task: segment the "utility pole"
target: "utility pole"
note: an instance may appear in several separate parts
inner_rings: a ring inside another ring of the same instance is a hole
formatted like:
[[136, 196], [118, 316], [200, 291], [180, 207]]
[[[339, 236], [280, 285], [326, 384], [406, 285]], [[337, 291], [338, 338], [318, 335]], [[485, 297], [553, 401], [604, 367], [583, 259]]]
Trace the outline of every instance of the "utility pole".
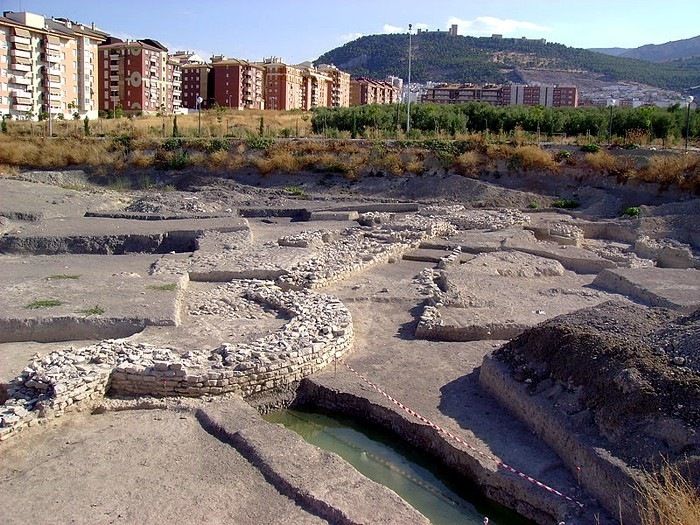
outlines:
[[406, 132], [408, 136], [410, 129], [410, 117], [411, 95], [411, 80], [412, 58], [412, 24], [409, 24], [409, 37], [408, 60], [408, 75], [407, 98], [407, 119]]
[[198, 96], [196, 100], [198, 112], [198, 136], [201, 137], [201, 107], [203, 100], [202, 96]]
[[689, 96], [687, 100], [687, 111], [686, 128], [685, 147], [685, 151], [687, 154], [689, 146], [690, 124], [690, 107], [694, 99], [694, 96]]

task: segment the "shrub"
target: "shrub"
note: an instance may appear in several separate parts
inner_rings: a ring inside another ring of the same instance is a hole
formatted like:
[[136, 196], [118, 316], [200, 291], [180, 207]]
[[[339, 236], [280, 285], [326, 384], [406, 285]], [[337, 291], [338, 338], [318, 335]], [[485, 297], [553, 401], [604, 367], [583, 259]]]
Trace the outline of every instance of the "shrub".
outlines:
[[246, 146], [251, 149], [258, 150], [266, 150], [270, 148], [274, 143], [274, 139], [268, 137], [256, 136], [250, 135], [246, 140]]
[[548, 152], [536, 146], [522, 146], [515, 148], [513, 155], [510, 159], [516, 167], [522, 168], [523, 170], [536, 169], [552, 170], [556, 168], [556, 164], [551, 154]]
[[567, 209], [573, 209], [577, 208], [581, 205], [578, 201], [571, 199], [565, 199], [561, 198], [552, 202], [551, 206], [554, 208]]
[[674, 184], [678, 185], [681, 189], [689, 190], [695, 193], [700, 193], [700, 155], [679, 155], [667, 156], [657, 155], [650, 158], [647, 166], [638, 172], [639, 179], [645, 182], [657, 183], [665, 187]]
[[554, 156], [554, 160], [557, 162], [562, 162], [567, 160], [571, 158], [572, 156], [571, 152], [567, 150], [559, 150]]
[[627, 217], [635, 217], [633, 218], [639, 217], [641, 211], [639, 207], [628, 207], [623, 210], [623, 215]]
[[63, 304], [61, 301], [54, 299], [38, 299], [24, 306], [27, 309], [41, 309], [55, 307], [59, 306]]
[[592, 143], [591, 144], [587, 144], [580, 147], [580, 151], [587, 153], [595, 153], [599, 152], [601, 148], [598, 144]]
[[480, 154], [475, 151], [468, 151], [456, 157], [453, 167], [458, 174], [466, 176], [469, 175], [473, 175], [477, 173], [479, 167], [483, 164], [484, 160], [481, 154]]
[[584, 160], [593, 170], [610, 173], [615, 172], [619, 167], [618, 160], [614, 156], [607, 152], [602, 150], [594, 153], [588, 153], [584, 156]]

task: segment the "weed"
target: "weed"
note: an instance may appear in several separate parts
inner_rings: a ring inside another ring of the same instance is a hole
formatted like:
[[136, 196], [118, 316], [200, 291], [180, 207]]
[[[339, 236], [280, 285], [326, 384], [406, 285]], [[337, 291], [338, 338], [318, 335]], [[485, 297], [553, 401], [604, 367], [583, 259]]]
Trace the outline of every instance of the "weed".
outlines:
[[93, 307], [81, 310], [78, 313], [85, 315], [87, 317], [98, 315], [103, 315], [106, 311], [101, 307], [98, 305], [93, 306]]
[[539, 209], [540, 207], [538, 203], [533, 201], [528, 204], [528, 208], [531, 209], [536, 210], [534, 209]]
[[78, 280], [81, 276], [77, 274], [55, 274], [57, 275], [52, 275], [47, 277], [46, 280]]
[[284, 188], [284, 192], [288, 195], [290, 196], [294, 196], [302, 198], [307, 198], [308, 196], [304, 190], [301, 187], [297, 186], [289, 186]]
[[484, 162], [483, 156], [475, 151], [468, 151], [456, 157], [453, 167], [456, 172], [461, 175], [473, 175], [478, 171], [478, 167]]
[[50, 308], [60, 306], [63, 304], [61, 301], [54, 299], [38, 299], [24, 306], [27, 309], [39, 309]]
[[558, 199], [553, 201], [551, 205], [553, 208], [568, 209], [574, 209], [579, 207], [581, 205], [578, 201], [571, 199]]
[[626, 207], [623, 212], [623, 216], [634, 218], [639, 217], [641, 212], [641, 211], [639, 207]]
[[600, 151], [600, 147], [598, 144], [592, 143], [591, 144], [587, 144], [580, 147], [580, 151], [587, 153], [596, 153]]
[[639, 511], [642, 525], [676, 525], [696, 523], [700, 523], [700, 496], [692, 483], [685, 478], [678, 467], [674, 465], [665, 464], [658, 473], [645, 475], [643, 481], [638, 482], [637, 487]]
[[246, 144], [248, 148], [256, 150], [266, 150], [270, 148], [274, 143], [274, 139], [270, 137], [257, 136], [251, 135], [246, 140]]
[[550, 153], [536, 146], [520, 146], [514, 149], [513, 156], [509, 160], [509, 168], [511, 162], [524, 170], [535, 169], [540, 169], [553, 170], [557, 167], [555, 161]]
[[151, 290], [162, 291], [173, 291], [177, 290], [177, 284], [175, 283], [166, 283], [168, 284], [154, 285], [149, 285], [148, 284], [147, 289]]

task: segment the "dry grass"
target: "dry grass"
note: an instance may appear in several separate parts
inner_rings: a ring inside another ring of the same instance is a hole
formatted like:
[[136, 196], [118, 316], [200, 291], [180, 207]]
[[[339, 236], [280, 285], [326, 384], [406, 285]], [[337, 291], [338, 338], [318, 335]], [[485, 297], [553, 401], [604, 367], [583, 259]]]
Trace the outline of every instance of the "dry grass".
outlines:
[[676, 466], [667, 464], [656, 474], [647, 474], [644, 481], [636, 487], [639, 494], [639, 512], [642, 525], [687, 525], [700, 523], [700, 496], [697, 489], [684, 477]]
[[515, 164], [524, 170], [537, 169], [553, 171], [557, 169], [557, 165], [551, 153], [536, 146], [518, 146], [513, 152], [511, 158], [511, 162]]
[[665, 156], [656, 155], [650, 158], [647, 166], [637, 172], [637, 177], [644, 182], [648, 182], [657, 183], [665, 187], [672, 185], [677, 185], [682, 189], [688, 190], [696, 193], [700, 193], [700, 155], [694, 154], [686, 155], [682, 155]]
[[602, 150], [595, 153], [587, 153], [584, 157], [584, 162], [591, 168], [596, 171], [605, 172], [609, 173], [618, 168], [618, 161], [616, 157], [605, 151]]
[[455, 171], [461, 175], [468, 176], [472, 176], [478, 173], [479, 169], [485, 162], [485, 158], [479, 153], [475, 151], [468, 151], [456, 157], [453, 168]]

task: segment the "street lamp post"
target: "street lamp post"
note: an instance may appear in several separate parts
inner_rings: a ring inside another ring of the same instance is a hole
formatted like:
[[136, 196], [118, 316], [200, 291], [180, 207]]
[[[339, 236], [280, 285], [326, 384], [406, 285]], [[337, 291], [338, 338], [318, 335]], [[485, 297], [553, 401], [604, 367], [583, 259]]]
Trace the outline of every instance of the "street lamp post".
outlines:
[[617, 103], [618, 102], [614, 99], [609, 99], [608, 104], [610, 108], [609, 126], [608, 133], [608, 143], [610, 144], [612, 143], [612, 139], [613, 117], [613, 109]]
[[198, 113], [198, 136], [202, 137], [201, 136], [201, 107], [203, 100], [202, 96], [198, 96], [196, 100], [196, 102]]
[[689, 146], [690, 124], [690, 107], [694, 99], [694, 96], [689, 96], [687, 100], [687, 110], [686, 127], [685, 150], [687, 154]]
[[408, 72], [407, 95], [407, 119], [406, 132], [408, 136], [410, 129], [410, 117], [411, 95], [411, 80], [412, 58], [412, 24], [409, 24], [409, 37], [408, 60]]

